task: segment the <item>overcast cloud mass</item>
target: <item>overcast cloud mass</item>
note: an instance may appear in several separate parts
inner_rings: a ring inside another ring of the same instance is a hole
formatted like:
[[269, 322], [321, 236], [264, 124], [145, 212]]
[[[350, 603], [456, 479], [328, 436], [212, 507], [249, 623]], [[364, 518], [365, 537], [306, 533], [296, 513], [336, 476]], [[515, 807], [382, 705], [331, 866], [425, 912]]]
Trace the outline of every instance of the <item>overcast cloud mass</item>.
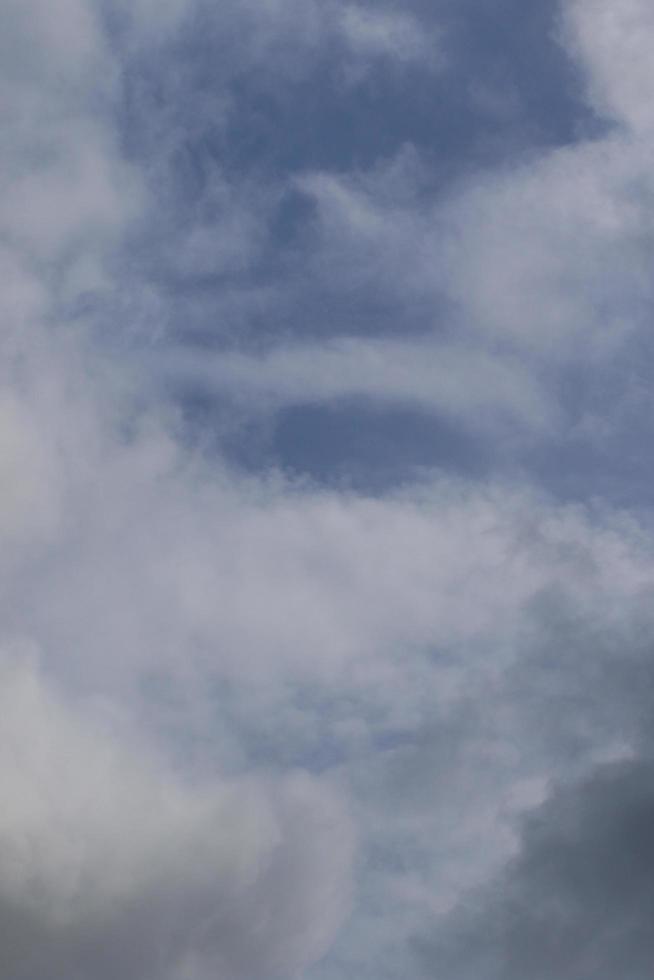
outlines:
[[650, 980], [654, 953], [654, 534], [653, 486], [654, 7], [646, 0], [128, 0], [0, 0], [0, 980]]

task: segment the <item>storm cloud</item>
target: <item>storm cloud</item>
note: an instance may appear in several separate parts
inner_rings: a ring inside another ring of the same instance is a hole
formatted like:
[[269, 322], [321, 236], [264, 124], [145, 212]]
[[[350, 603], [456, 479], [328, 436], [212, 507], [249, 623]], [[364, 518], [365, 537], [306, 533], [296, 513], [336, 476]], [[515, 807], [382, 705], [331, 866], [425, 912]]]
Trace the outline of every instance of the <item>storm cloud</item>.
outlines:
[[652, 907], [652, 818], [654, 802], [652, 761], [626, 761], [602, 765], [580, 783], [556, 788], [547, 802], [526, 820], [519, 855], [483, 895], [468, 903], [474, 910], [449, 923], [448, 935], [441, 946], [418, 942], [423, 976], [516, 978], [526, 976], [572, 980], [620, 975], [636, 980], [648, 976], [652, 955], [651, 921]]

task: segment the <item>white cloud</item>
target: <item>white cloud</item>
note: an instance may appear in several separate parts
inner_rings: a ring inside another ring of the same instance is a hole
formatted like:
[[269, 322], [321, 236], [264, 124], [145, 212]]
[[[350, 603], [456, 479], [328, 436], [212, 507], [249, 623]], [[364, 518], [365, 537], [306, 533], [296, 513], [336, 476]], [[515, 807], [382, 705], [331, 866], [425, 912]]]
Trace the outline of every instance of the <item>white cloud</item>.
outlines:
[[315, 47], [335, 39], [344, 43], [350, 56], [363, 63], [380, 58], [388, 62], [401, 64], [416, 61], [440, 67], [440, 47], [437, 39], [416, 20], [410, 10], [395, 9], [391, 6], [373, 6], [336, 0], [323, 4], [315, 2], [299, 3], [295, 0], [269, 0], [264, 5], [258, 4], [252, 9], [259, 37], [278, 42], [280, 30], [285, 26], [297, 44]]
[[455, 329], [479, 355], [481, 348], [510, 349], [527, 358], [537, 357], [543, 363], [605, 362], [623, 350], [630, 335], [646, 329], [652, 294], [648, 258], [653, 229], [647, 112], [652, 100], [647, 98], [651, 17], [648, 5], [630, 0], [624, 3], [583, 2], [566, 5], [564, 40], [580, 61], [579, 67], [603, 93], [601, 106], [630, 124], [632, 132], [617, 131], [543, 153], [527, 155], [496, 170], [466, 173], [447, 196], [434, 196], [414, 153], [401, 152], [394, 161], [367, 174], [335, 175], [316, 173], [305, 175], [296, 185], [316, 206], [311, 273], [320, 281], [336, 282], [343, 295], [381, 295], [399, 306], [432, 305], [435, 332]]
[[415, 342], [348, 340], [313, 346], [286, 346], [259, 357], [239, 354], [217, 354], [211, 358], [176, 354], [164, 371], [175, 382], [193, 383], [216, 393], [227, 392], [254, 412], [300, 402], [320, 402], [359, 396], [368, 397], [381, 403], [413, 404], [428, 411], [442, 412], [482, 429], [507, 419], [522, 427], [544, 427], [552, 423], [552, 413], [536, 386], [517, 362], [467, 348]]
[[340, 45], [345, 77], [352, 82], [360, 81], [368, 67], [375, 62], [390, 65], [420, 64], [430, 69], [443, 67], [440, 37], [431, 29], [426, 29], [410, 10], [392, 4], [374, 5], [336, 0], [320, 3], [314, 0], [249, 0], [245, 3], [228, 3], [213, 11], [199, 0], [174, 0], [155, 8], [149, 0], [139, 0], [136, 6], [137, 26], [146, 40], [164, 32], [184, 18], [208, 16], [223, 32], [233, 37], [245, 61], [251, 65], [273, 67], [280, 77], [296, 77], [310, 68], [312, 56], [334, 44]]
[[629, 131], [619, 130], [510, 164], [494, 174], [473, 174], [445, 207], [434, 211], [434, 271], [440, 285], [454, 299], [472, 328], [556, 362], [600, 361], [615, 357], [634, 333], [645, 328], [652, 295], [647, 259], [653, 231], [650, 132], [652, 73], [649, 55], [654, 28], [651, 6], [638, 0], [581, 0], [564, 4], [562, 38], [588, 80], [594, 108], [627, 124]]
[[[552, 363], [613, 357], [631, 333], [643, 327], [651, 290], [646, 246], [654, 231], [648, 145], [611, 135], [604, 139], [574, 144], [494, 171], [471, 174], [445, 199], [428, 197], [420, 186], [425, 177], [413, 153], [405, 153], [373, 173], [344, 179], [324, 174], [306, 175], [298, 185], [317, 204], [314, 268], [346, 293], [378, 293], [399, 307], [420, 303], [432, 306], [434, 334], [456, 329], [460, 346], [471, 350], [470, 371], [475, 375], [475, 362], [487, 349], [498, 362], [500, 351], [512, 350], [520, 358], [535, 356]], [[521, 370], [530, 371], [529, 361], [522, 361]]]
[[[2, 59], [3, 74], [32, 89], [39, 88], [41, 98], [83, 96], [83, 86], [89, 82], [102, 86], [107, 78], [92, 79], [92, 75], [99, 63], [107, 66], [105, 43], [96, 9], [84, 0], [62, 0], [55, 11], [46, 0], [32, 0], [28, 3], [22, 3], [17, 0], [8, 0], [3, 12]], [[41, 89], [43, 82], [47, 87]]]
[[650, 134], [654, 120], [653, 97], [654, 93], [654, 70], [651, 59], [651, 42], [654, 31], [654, 10], [647, 0], [567, 0], [563, 7], [564, 40], [573, 54], [580, 58], [588, 73], [589, 95], [598, 112], [608, 115], [627, 125], [640, 135]]
[[413, 61], [429, 63], [440, 67], [441, 60], [439, 40], [425, 31], [423, 26], [409, 14], [389, 9], [385, 10], [351, 4], [344, 4], [340, 13], [340, 17], [343, 33], [353, 51], [370, 56], [381, 56], [400, 63]]
[[[12, 249], [15, 259], [39, 265], [39, 276], [44, 274], [44, 263], [57, 263], [59, 277], [84, 254], [86, 262], [113, 243], [128, 221], [137, 214], [141, 203], [141, 188], [134, 171], [121, 156], [109, 114], [117, 89], [117, 66], [107, 47], [95, 8], [82, 0], [68, 0], [55, 9], [49, 4], [36, 0], [28, 4], [10, 3], [3, 20], [0, 117], [5, 135], [0, 169], [4, 190], [0, 215], [0, 231], [7, 246]], [[89, 283], [79, 281], [80, 290], [96, 285], [94, 272]]]
[[9, 394], [5, 394], [0, 403], [0, 502], [0, 519], [1, 535], [7, 547], [11, 540], [28, 533], [30, 537], [35, 533], [46, 533], [56, 520], [58, 496], [57, 476], [51, 448], [43, 445], [43, 435], [37, 421], [29, 418]]
[[133, 737], [127, 746], [68, 708], [48, 691], [35, 669], [22, 659], [3, 660], [0, 721], [0, 764], [4, 800], [0, 825], [0, 931], [3, 937], [0, 977], [40, 980], [78, 976], [110, 977], [119, 972], [168, 980], [194, 980], [209, 976], [290, 975], [320, 954], [347, 907], [351, 833], [345, 813], [331, 790], [306, 776], [291, 776], [271, 787], [257, 781], [203, 785], [182, 781], [139, 752]]
[[455, 298], [476, 329], [553, 359], [600, 359], [619, 350], [629, 332], [643, 325], [637, 316], [652, 295], [643, 245], [653, 233], [645, 149], [609, 139], [558, 150], [543, 158], [473, 184], [438, 216], [446, 256], [441, 273], [444, 288]]

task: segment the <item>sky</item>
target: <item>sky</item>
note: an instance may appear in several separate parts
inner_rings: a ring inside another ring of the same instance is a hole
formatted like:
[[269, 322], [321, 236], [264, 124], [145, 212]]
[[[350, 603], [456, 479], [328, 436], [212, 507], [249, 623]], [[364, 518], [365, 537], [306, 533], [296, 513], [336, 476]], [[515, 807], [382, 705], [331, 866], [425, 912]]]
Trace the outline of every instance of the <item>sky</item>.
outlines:
[[654, 574], [652, 318], [654, 307], [654, 6], [642, 0], [1, 0], [0, 25], [0, 980], [586, 980], [649, 979], [654, 951]]

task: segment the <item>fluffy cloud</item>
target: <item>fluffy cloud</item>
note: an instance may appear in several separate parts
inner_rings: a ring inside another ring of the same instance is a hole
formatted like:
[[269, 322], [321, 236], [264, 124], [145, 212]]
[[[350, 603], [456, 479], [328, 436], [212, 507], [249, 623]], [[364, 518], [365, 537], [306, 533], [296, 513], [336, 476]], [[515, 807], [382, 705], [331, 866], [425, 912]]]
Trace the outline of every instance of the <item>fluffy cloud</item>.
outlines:
[[70, 0], [55, 13], [46, 3], [10, 4], [3, 18], [3, 104], [0, 110], [7, 139], [1, 162], [5, 192], [0, 217], [3, 240], [27, 260], [43, 263], [70, 263], [78, 259], [81, 250], [92, 257], [122, 228], [139, 205], [139, 186], [134, 173], [122, 157], [108, 116], [117, 85], [117, 68], [104, 37], [96, 10], [86, 3]]
[[348, 871], [351, 834], [346, 815], [329, 789], [306, 776], [291, 776], [271, 787], [254, 779], [245, 782], [202, 785], [176, 776], [135, 749], [134, 736], [126, 746], [105, 726], [87, 719], [49, 692], [34, 667], [14, 658], [3, 660], [0, 754], [4, 803], [0, 831], [0, 929], [4, 937], [0, 975], [35, 980], [47, 977], [115, 976], [117, 972], [175, 980], [210, 976], [289, 975], [320, 953], [348, 903]]
[[543, 159], [469, 189], [447, 212], [444, 225], [451, 230], [449, 256], [445, 266], [445, 283], [477, 328], [529, 350], [535, 348], [548, 359], [603, 358], [614, 355], [629, 331], [644, 326], [639, 316], [650, 300], [650, 287], [644, 264], [643, 243], [652, 235], [644, 150], [612, 138], [562, 149]]
[[651, 95], [653, 80], [648, 44], [654, 24], [651, 7], [643, 0], [625, 0], [615, 5], [602, 0], [573, 0], [564, 5], [563, 32], [565, 40], [576, 55], [582, 58], [587, 72], [590, 97], [599, 112], [609, 114], [641, 136], [650, 135], [652, 122]]

